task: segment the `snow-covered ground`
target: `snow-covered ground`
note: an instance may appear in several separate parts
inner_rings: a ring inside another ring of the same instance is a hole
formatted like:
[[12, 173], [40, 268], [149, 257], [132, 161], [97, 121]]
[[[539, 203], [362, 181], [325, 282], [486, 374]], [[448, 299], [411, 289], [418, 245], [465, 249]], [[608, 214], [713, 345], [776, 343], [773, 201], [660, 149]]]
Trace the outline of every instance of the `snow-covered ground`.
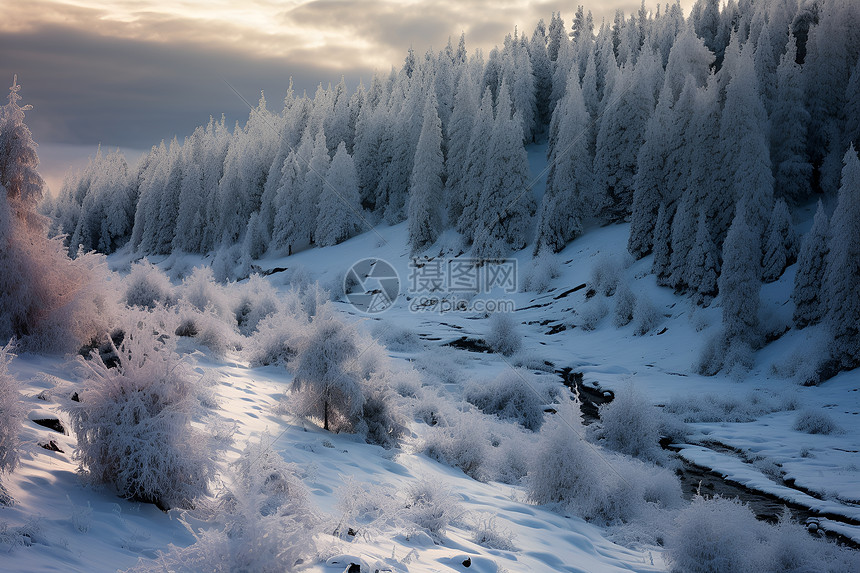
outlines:
[[[583, 373], [585, 383], [610, 391], [632, 384], [657, 404], [716, 404], [742, 413], [743, 422], [695, 421], [686, 444], [679, 444], [680, 456], [743, 485], [825, 514], [822, 525], [860, 541], [856, 523], [860, 518], [857, 455], [860, 439], [856, 415], [860, 412], [860, 378], [856, 372], [843, 373], [818, 387], [805, 388], [780, 375], [786, 362], [809, 347], [807, 333], [790, 331], [758, 354], [755, 367], [744, 380], [694, 375], [693, 364], [721, 318], [717, 308], [700, 309], [656, 284], [649, 272], [650, 259], [622, 264], [622, 275], [637, 298], [649, 298], [658, 311], [658, 323], [645, 334], [636, 336], [634, 323], [617, 329], [612, 323], [613, 297], [585, 297], [589, 288], [572, 289], [589, 281], [593, 266], [600, 261], [625, 261], [626, 226], [591, 229], [557, 257], [559, 271], [546, 292], [487, 293], [481, 297], [512, 299], [526, 350], [513, 358], [448, 346], [453, 340], [485, 338], [489, 324], [482, 312], [414, 312], [409, 310], [409, 260], [405, 246], [405, 224], [362, 234], [341, 245], [259, 262], [263, 270], [287, 267], [267, 279], [283, 290], [286, 278], [299, 272], [335, 289], [352, 263], [369, 256], [390, 261], [401, 277], [401, 294], [388, 312], [370, 316], [356, 312], [342, 296], [335, 307], [384, 339], [392, 332], [413, 342], [392, 346], [391, 355], [398, 361], [415, 361], [433, 351], [461, 381], [490, 378], [526, 355], [528, 366], [542, 363]], [[219, 409], [196, 421], [202, 428], [235, 423], [234, 443], [223, 453], [222, 466], [237, 458], [246, 443], [266, 435], [274, 451], [297, 466], [317, 508], [336, 523], [338, 494], [347, 479], [396, 491], [427, 480], [447, 486], [462, 508], [438, 544], [426, 535], [392, 531], [349, 540], [318, 534], [323, 559], [309, 571], [343, 571], [351, 561], [398, 571], [461, 571], [468, 556], [475, 571], [648, 571], [665, 569], [659, 546], [622, 547], [607, 539], [607, 533], [589, 523], [528, 503], [523, 487], [477, 481], [416, 451], [426, 425], [413, 421], [410, 436], [400, 449], [388, 450], [366, 444], [354, 436], [331, 434], [281, 411], [279, 404], [288, 393], [291, 377], [282, 367], [251, 368], [238, 352], [220, 359], [188, 342], [182, 342], [201, 372], [214, 372]], [[18, 469], [2, 480], [15, 504], [0, 508], [0, 539], [6, 548], [0, 569], [11, 571], [104, 571], [127, 568], [172, 544], [182, 547], [195, 541], [176, 509], [165, 513], [152, 506], [121, 500], [109, 489], [84, 485], [76, 474], [75, 438], [29, 422], [24, 437], [29, 446]], [[11, 371], [22, 383], [30, 420], [55, 417], [69, 427], [61, 406], [79, 382], [75, 368], [62, 359], [23, 355], [12, 362]], [[798, 414], [805, 409], [825, 410], [840, 429], [829, 435], [808, 434], [792, 429]], [[510, 550], [490, 549], [474, 542], [475, 525], [495, 515], [494, 527], [512, 542]], [[787, 299], [792, 272], [763, 292], [768, 307], [779, 311]], [[590, 308], [603, 304], [609, 311], [589, 332], [581, 327]], [[520, 278], [531, 271], [531, 253], [516, 254]], [[539, 375], [560, 385], [561, 379], [543, 367]], [[38, 447], [52, 440], [62, 453]], [[174, 269], [192, 262], [172, 258]], [[446, 256], [459, 254], [454, 243]]]

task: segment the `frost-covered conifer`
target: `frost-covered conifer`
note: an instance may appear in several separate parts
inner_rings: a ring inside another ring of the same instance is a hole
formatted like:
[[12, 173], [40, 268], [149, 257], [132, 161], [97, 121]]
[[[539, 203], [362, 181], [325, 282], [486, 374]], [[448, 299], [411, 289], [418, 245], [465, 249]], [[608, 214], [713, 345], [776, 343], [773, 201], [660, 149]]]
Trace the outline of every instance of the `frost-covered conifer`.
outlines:
[[410, 185], [410, 195], [408, 209], [408, 239], [413, 255], [435, 242], [442, 230], [442, 208], [444, 164], [441, 147], [442, 143], [441, 122], [437, 114], [435, 96], [431, 93], [426, 100], [424, 111], [424, 120], [421, 134], [418, 143]]
[[780, 199], [775, 202], [773, 211], [770, 218], [764, 249], [764, 256], [762, 262], [763, 278], [764, 282], [773, 282], [781, 276], [786, 267], [796, 262], [798, 252], [797, 237], [792, 224], [791, 215], [784, 200]]
[[743, 201], [739, 206], [723, 247], [723, 266], [719, 281], [719, 290], [722, 297], [723, 325], [726, 340], [731, 342], [738, 341], [749, 345], [755, 342], [758, 325], [758, 319], [761, 266], [760, 233], [746, 221], [751, 214], [745, 210], [746, 205]]
[[829, 232], [829, 220], [822, 204], [819, 200], [811, 229], [803, 239], [798, 258], [798, 266], [792, 296], [795, 306], [793, 318], [795, 323], [799, 328], [818, 323], [826, 312], [824, 295], [826, 288], [824, 282], [824, 278], [828, 254]]
[[833, 358], [844, 368], [852, 368], [860, 364], [860, 288], [860, 233], [860, 161], [853, 146], [845, 153], [842, 179], [837, 206], [831, 219], [829, 247], [825, 277], [827, 319], [834, 338], [831, 348]]
[[338, 146], [334, 157], [326, 172], [319, 198], [319, 208], [316, 221], [315, 241], [318, 246], [329, 246], [342, 242], [355, 234], [359, 227], [358, 222], [361, 215], [357, 178], [352, 157], [347, 152], [345, 143], [341, 142]]

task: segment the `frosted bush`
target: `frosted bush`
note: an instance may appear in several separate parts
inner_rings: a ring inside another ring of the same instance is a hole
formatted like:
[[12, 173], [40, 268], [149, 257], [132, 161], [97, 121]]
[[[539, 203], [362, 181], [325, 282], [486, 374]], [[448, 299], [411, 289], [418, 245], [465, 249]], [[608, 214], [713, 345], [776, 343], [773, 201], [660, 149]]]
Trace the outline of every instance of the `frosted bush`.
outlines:
[[425, 377], [432, 381], [447, 384], [458, 384], [462, 382], [461, 368], [453, 367], [462, 364], [462, 358], [458, 356], [452, 356], [452, 353], [446, 349], [435, 347], [420, 353], [415, 360], [414, 365]]
[[631, 383], [621, 388], [610, 403], [601, 405], [599, 409], [600, 421], [596, 434], [606, 448], [628, 455], [653, 461], [663, 460], [664, 456], [659, 444], [661, 426], [660, 413], [648, 401], [646, 397], [634, 388]]
[[376, 338], [390, 350], [396, 352], [413, 352], [420, 351], [424, 345], [417, 333], [407, 328], [380, 321], [375, 324], [371, 331], [372, 335]]
[[439, 461], [460, 469], [467, 475], [477, 480], [485, 480], [487, 475], [487, 466], [490, 460], [490, 446], [487, 428], [480, 415], [473, 413], [451, 413], [447, 426], [436, 425], [428, 429], [420, 449], [430, 457]]
[[488, 330], [485, 341], [490, 348], [494, 351], [508, 356], [519, 350], [522, 345], [522, 336], [519, 331], [519, 323], [514, 319], [510, 313], [497, 312], [491, 315], [489, 319]]
[[860, 553], [847, 547], [841, 547], [835, 543], [813, 537], [804, 526], [791, 519], [790, 512], [786, 509], [775, 526], [768, 527], [769, 541], [766, 556], [770, 571], [774, 573], [804, 573], [808, 572], [837, 573], [860, 570]]
[[539, 293], [545, 292], [549, 289], [551, 281], [560, 276], [560, 271], [557, 259], [550, 249], [544, 248], [530, 262], [526, 269], [523, 280], [522, 286], [524, 291], [535, 291]]
[[226, 321], [231, 321], [233, 318], [229, 303], [229, 298], [223, 287], [215, 282], [212, 268], [204, 266], [198, 266], [193, 269], [190, 275], [185, 278], [178, 289], [180, 298], [187, 302], [200, 312], [209, 311]]
[[245, 336], [249, 336], [256, 331], [260, 322], [267, 317], [277, 313], [279, 306], [279, 300], [277, 292], [269, 282], [258, 274], [253, 274], [246, 283], [237, 283], [233, 288], [234, 312], [240, 333]]
[[293, 315], [282, 311], [262, 319], [246, 347], [247, 354], [252, 367], [271, 365], [285, 365], [295, 358], [297, 354], [303, 329], [307, 328], [307, 323], [296, 319]]
[[696, 497], [689, 506], [678, 513], [675, 523], [666, 540], [666, 555], [674, 573], [749, 573], [769, 570], [768, 563], [765, 557], [764, 544], [767, 526], [757, 521], [754, 514], [747, 506], [736, 499], [728, 499], [717, 496], [710, 499]]
[[613, 316], [613, 322], [614, 326], [619, 328], [628, 324], [633, 320], [634, 316], [635, 307], [637, 303], [635, 296], [627, 284], [622, 282], [618, 286], [616, 290], [614, 311]]
[[487, 548], [508, 551], [516, 551], [515, 543], [516, 537], [513, 531], [498, 524], [496, 515], [486, 514], [478, 517], [475, 523], [472, 527], [473, 541], [477, 544]]
[[309, 504], [309, 493], [295, 475], [295, 468], [287, 463], [268, 447], [271, 441], [268, 435], [264, 435], [259, 442], [250, 444], [228, 474], [226, 491], [218, 498], [219, 506], [216, 516], [220, 524], [209, 529], [193, 532], [196, 542], [185, 548], [173, 547], [153, 561], [142, 560], [131, 571], [142, 573], [168, 571], [187, 573], [206, 571], [221, 573], [244, 572], [277, 573], [299, 569], [301, 564], [316, 557], [316, 543], [313, 535], [319, 520]]
[[595, 297], [585, 303], [579, 312], [580, 322], [580, 326], [584, 329], [590, 331], [595, 329], [600, 321], [609, 313], [608, 305], [602, 297]]
[[556, 505], [563, 509], [595, 522], [607, 525], [630, 522], [638, 517], [649, 507], [667, 508], [677, 506], [680, 499], [680, 485], [672, 472], [611, 453], [587, 442], [579, 413], [572, 404], [559, 407], [559, 412], [543, 430], [526, 482], [528, 497], [535, 503]]
[[198, 496], [206, 493], [215, 467], [210, 458], [204, 434], [191, 425], [191, 416], [195, 403], [195, 379], [187, 365], [175, 351], [175, 340], [151, 317], [142, 315], [125, 327], [125, 338], [117, 350], [118, 366], [109, 369], [97, 355], [90, 360], [80, 360], [88, 374], [79, 393], [80, 401], [68, 407], [72, 427], [77, 437], [80, 466], [94, 482], [113, 484], [123, 497], [154, 503], [162, 507], [191, 507]]
[[334, 529], [334, 534], [343, 537], [350, 536], [349, 532], [371, 542], [378, 533], [386, 529], [399, 526], [402, 518], [401, 500], [397, 499], [397, 492], [394, 487], [383, 484], [361, 484], [351, 476], [346, 475], [344, 479], [344, 485], [337, 490], [337, 500], [335, 508], [339, 516], [339, 520]]
[[402, 438], [407, 432], [407, 424], [399, 402], [399, 397], [391, 388], [386, 378], [372, 377], [364, 382], [364, 401], [360, 419], [356, 426], [356, 432], [364, 436], [368, 443], [379, 445], [387, 449], [397, 446]]
[[217, 356], [224, 357], [227, 352], [241, 348], [241, 340], [234, 326], [230, 325], [209, 306], [202, 313], [185, 301], [181, 301], [177, 307], [177, 314], [178, 324], [175, 330], [177, 336], [194, 338], [199, 344], [208, 348]]
[[632, 320], [634, 327], [634, 334], [642, 336], [656, 329], [660, 323], [661, 317], [657, 309], [646, 295], [640, 295], [636, 300], [634, 307]]
[[536, 443], [535, 434], [522, 430], [519, 426], [503, 423], [490, 424], [490, 432], [491, 448], [487, 450], [488, 459], [485, 469], [487, 479], [503, 483], [519, 485], [528, 473], [532, 459], [531, 453]]
[[795, 395], [787, 395], [775, 396], [763, 391], [755, 391], [743, 396], [731, 396], [712, 394], [692, 394], [681, 397], [674, 397], [666, 404], [664, 411], [687, 423], [708, 423], [719, 422], [742, 423], [754, 421], [764, 415], [779, 411], [794, 410], [797, 406], [797, 401]]
[[505, 370], [492, 381], [472, 381], [464, 388], [463, 398], [486, 414], [495, 415], [502, 419], [513, 420], [529, 430], [537, 431], [544, 422], [544, 406], [550, 399], [548, 389], [534, 375], [525, 370]]
[[18, 381], [7, 371], [13, 357], [13, 347], [10, 343], [0, 349], [0, 474], [13, 471], [19, 462], [18, 449], [20, 445], [19, 433], [22, 427], [22, 420], [25, 413], [21, 401]]
[[623, 268], [617, 257], [606, 254], [603, 255], [599, 255], [592, 267], [589, 285], [593, 289], [599, 294], [606, 296], [613, 296], [622, 274]]
[[112, 292], [105, 256], [80, 253], [74, 260], [70, 259], [60, 238], [48, 239], [44, 223], [40, 216], [27, 210], [19, 200], [7, 200], [7, 190], [0, 184], [0, 300], [0, 340], [4, 343], [14, 336], [22, 350], [41, 352], [73, 352], [108, 329], [118, 310], [116, 293]]
[[793, 426], [793, 430], [810, 434], [819, 434], [828, 435], [842, 433], [841, 429], [827, 412], [821, 410], [809, 409], [804, 409], [798, 413]]
[[461, 504], [453, 492], [438, 479], [432, 480], [427, 479], [412, 484], [405, 489], [405, 518], [416, 527], [429, 533], [437, 541], [443, 537], [449, 525], [463, 516], [464, 510]]
[[126, 288], [124, 300], [129, 306], [135, 306], [152, 309], [157, 305], [169, 306], [177, 302], [174, 293], [174, 288], [166, 274], [145, 258], [131, 266], [131, 270], [126, 279]]

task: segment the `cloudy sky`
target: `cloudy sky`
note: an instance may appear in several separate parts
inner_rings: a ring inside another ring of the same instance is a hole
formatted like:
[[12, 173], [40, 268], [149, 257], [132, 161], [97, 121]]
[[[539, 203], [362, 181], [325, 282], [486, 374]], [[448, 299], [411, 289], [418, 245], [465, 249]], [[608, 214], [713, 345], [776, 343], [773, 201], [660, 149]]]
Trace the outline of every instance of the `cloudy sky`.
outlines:
[[[436, 51], [465, 31], [468, 50], [483, 48], [486, 52], [516, 26], [530, 34], [540, 17], [548, 22], [552, 11], [561, 11], [567, 25], [578, 1], [542, 0], [375, 0], [32, 0], [6, 3], [0, 29], [0, 79], [8, 84], [17, 72], [25, 102], [34, 106], [27, 120], [40, 147], [43, 173], [55, 193], [66, 168], [83, 164], [98, 145], [124, 148], [131, 158], [161, 140], [190, 134], [194, 127], [224, 113], [230, 122], [246, 119], [248, 111], [225, 81], [254, 103], [264, 89], [271, 106], [276, 106], [292, 77], [297, 90], [312, 93], [318, 83], [335, 83], [344, 75], [351, 91], [361, 78], [367, 84], [374, 71], [399, 67], [410, 45], [420, 54], [432, 46]], [[610, 21], [617, 7], [629, 12], [638, 9], [639, 0], [579, 0], [593, 11], [597, 24], [604, 17]]]

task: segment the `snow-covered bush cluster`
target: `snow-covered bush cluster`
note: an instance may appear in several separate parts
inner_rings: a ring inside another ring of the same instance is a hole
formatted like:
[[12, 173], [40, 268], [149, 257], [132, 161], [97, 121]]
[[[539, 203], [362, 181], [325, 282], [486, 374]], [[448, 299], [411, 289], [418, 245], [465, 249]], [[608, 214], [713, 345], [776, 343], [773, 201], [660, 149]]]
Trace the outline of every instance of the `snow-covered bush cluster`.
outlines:
[[472, 381], [463, 389], [463, 398], [486, 414], [496, 415], [501, 419], [514, 421], [526, 428], [534, 431], [539, 430], [544, 421], [544, 407], [551, 399], [550, 392], [546, 385], [527, 370], [519, 369], [505, 371], [491, 381]]
[[775, 412], [793, 410], [798, 408], [798, 400], [796, 396], [790, 393], [778, 396], [764, 391], [756, 391], [740, 396], [730, 396], [711, 394], [690, 395], [682, 397], [672, 397], [665, 406], [664, 411], [669, 414], [686, 423], [729, 422], [741, 423], [752, 421], [764, 415]]
[[522, 345], [522, 336], [519, 330], [519, 324], [510, 313], [502, 312], [496, 312], [491, 315], [488, 322], [488, 330], [484, 340], [490, 348], [495, 352], [508, 356], [512, 355], [520, 349]]
[[319, 528], [320, 518], [310, 506], [308, 491], [295, 474], [297, 469], [284, 461], [278, 453], [271, 450], [271, 437], [264, 433], [257, 442], [249, 443], [239, 459], [232, 467], [227, 477], [227, 487], [219, 496], [213, 517], [218, 521], [208, 528], [194, 532], [195, 543], [187, 547], [173, 547], [153, 561], [141, 561], [132, 571], [142, 573], [168, 570], [189, 573], [202, 570], [227, 573], [237, 571], [258, 571], [262, 573], [272, 573], [295, 570], [298, 565], [316, 556], [316, 542], [313, 535]]
[[602, 524], [616, 524], [629, 522], [654, 509], [662, 510], [676, 508], [681, 504], [680, 483], [672, 471], [614, 454], [586, 440], [586, 430], [574, 405], [564, 405], [542, 432], [526, 480], [526, 485], [529, 498], [538, 504], [555, 504], [563, 510]]
[[631, 383], [616, 392], [613, 401], [599, 407], [600, 421], [596, 436], [604, 447], [627, 455], [655, 462], [662, 461], [665, 457], [659, 445], [659, 441], [663, 425], [661, 412], [649, 403], [646, 396], [635, 389]]
[[679, 512], [671, 527], [665, 543], [671, 570], [678, 573], [715, 573], [755, 571], [769, 573], [816, 571], [831, 573], [856, 570], [860, 565], [860, 557], [856, 552], [815, 538], [808, 533], [804, 527], [791, 521], [786, 513], [775, 526], [758, 521], [750, 508], [737, 500], [717, 497], [707, 499], [696, 496], [690, 505]]
[[551, 250], [544, 248], [531, 260], [525, 271], [522, 283], [523, 290], [542, 293], [548, 290], [552, 280], [560, 277], [560, 270], [558, 262]]
[[175, 339], [158, 320], [158, 315], [132, 315], [125, 328], [125, 339], [116, 351], [118, 366], [110, 369], [96, 353], [88, 360], [79, 360], [86, 371], [86, 380], [78, 393], [80, 402], [69, 405], [68, 409], [78, 445], [77, 454], [81, 467], [94, 482], [113, 485], [121, 496], [154, 503], [162, 507], [192, 507], [196, 498], [208, 492], [215, 467], [205, 435], [191, 424], [196, 402], [195, 386], [197, 379], [175, 349]]
[[794, 430], [810, 434], [820, 434], [824, 435], [837, 434], [842, 432], [842, 430], [829, 414], [823, 410], [806, 408], [798, 412], [793, 427]]

